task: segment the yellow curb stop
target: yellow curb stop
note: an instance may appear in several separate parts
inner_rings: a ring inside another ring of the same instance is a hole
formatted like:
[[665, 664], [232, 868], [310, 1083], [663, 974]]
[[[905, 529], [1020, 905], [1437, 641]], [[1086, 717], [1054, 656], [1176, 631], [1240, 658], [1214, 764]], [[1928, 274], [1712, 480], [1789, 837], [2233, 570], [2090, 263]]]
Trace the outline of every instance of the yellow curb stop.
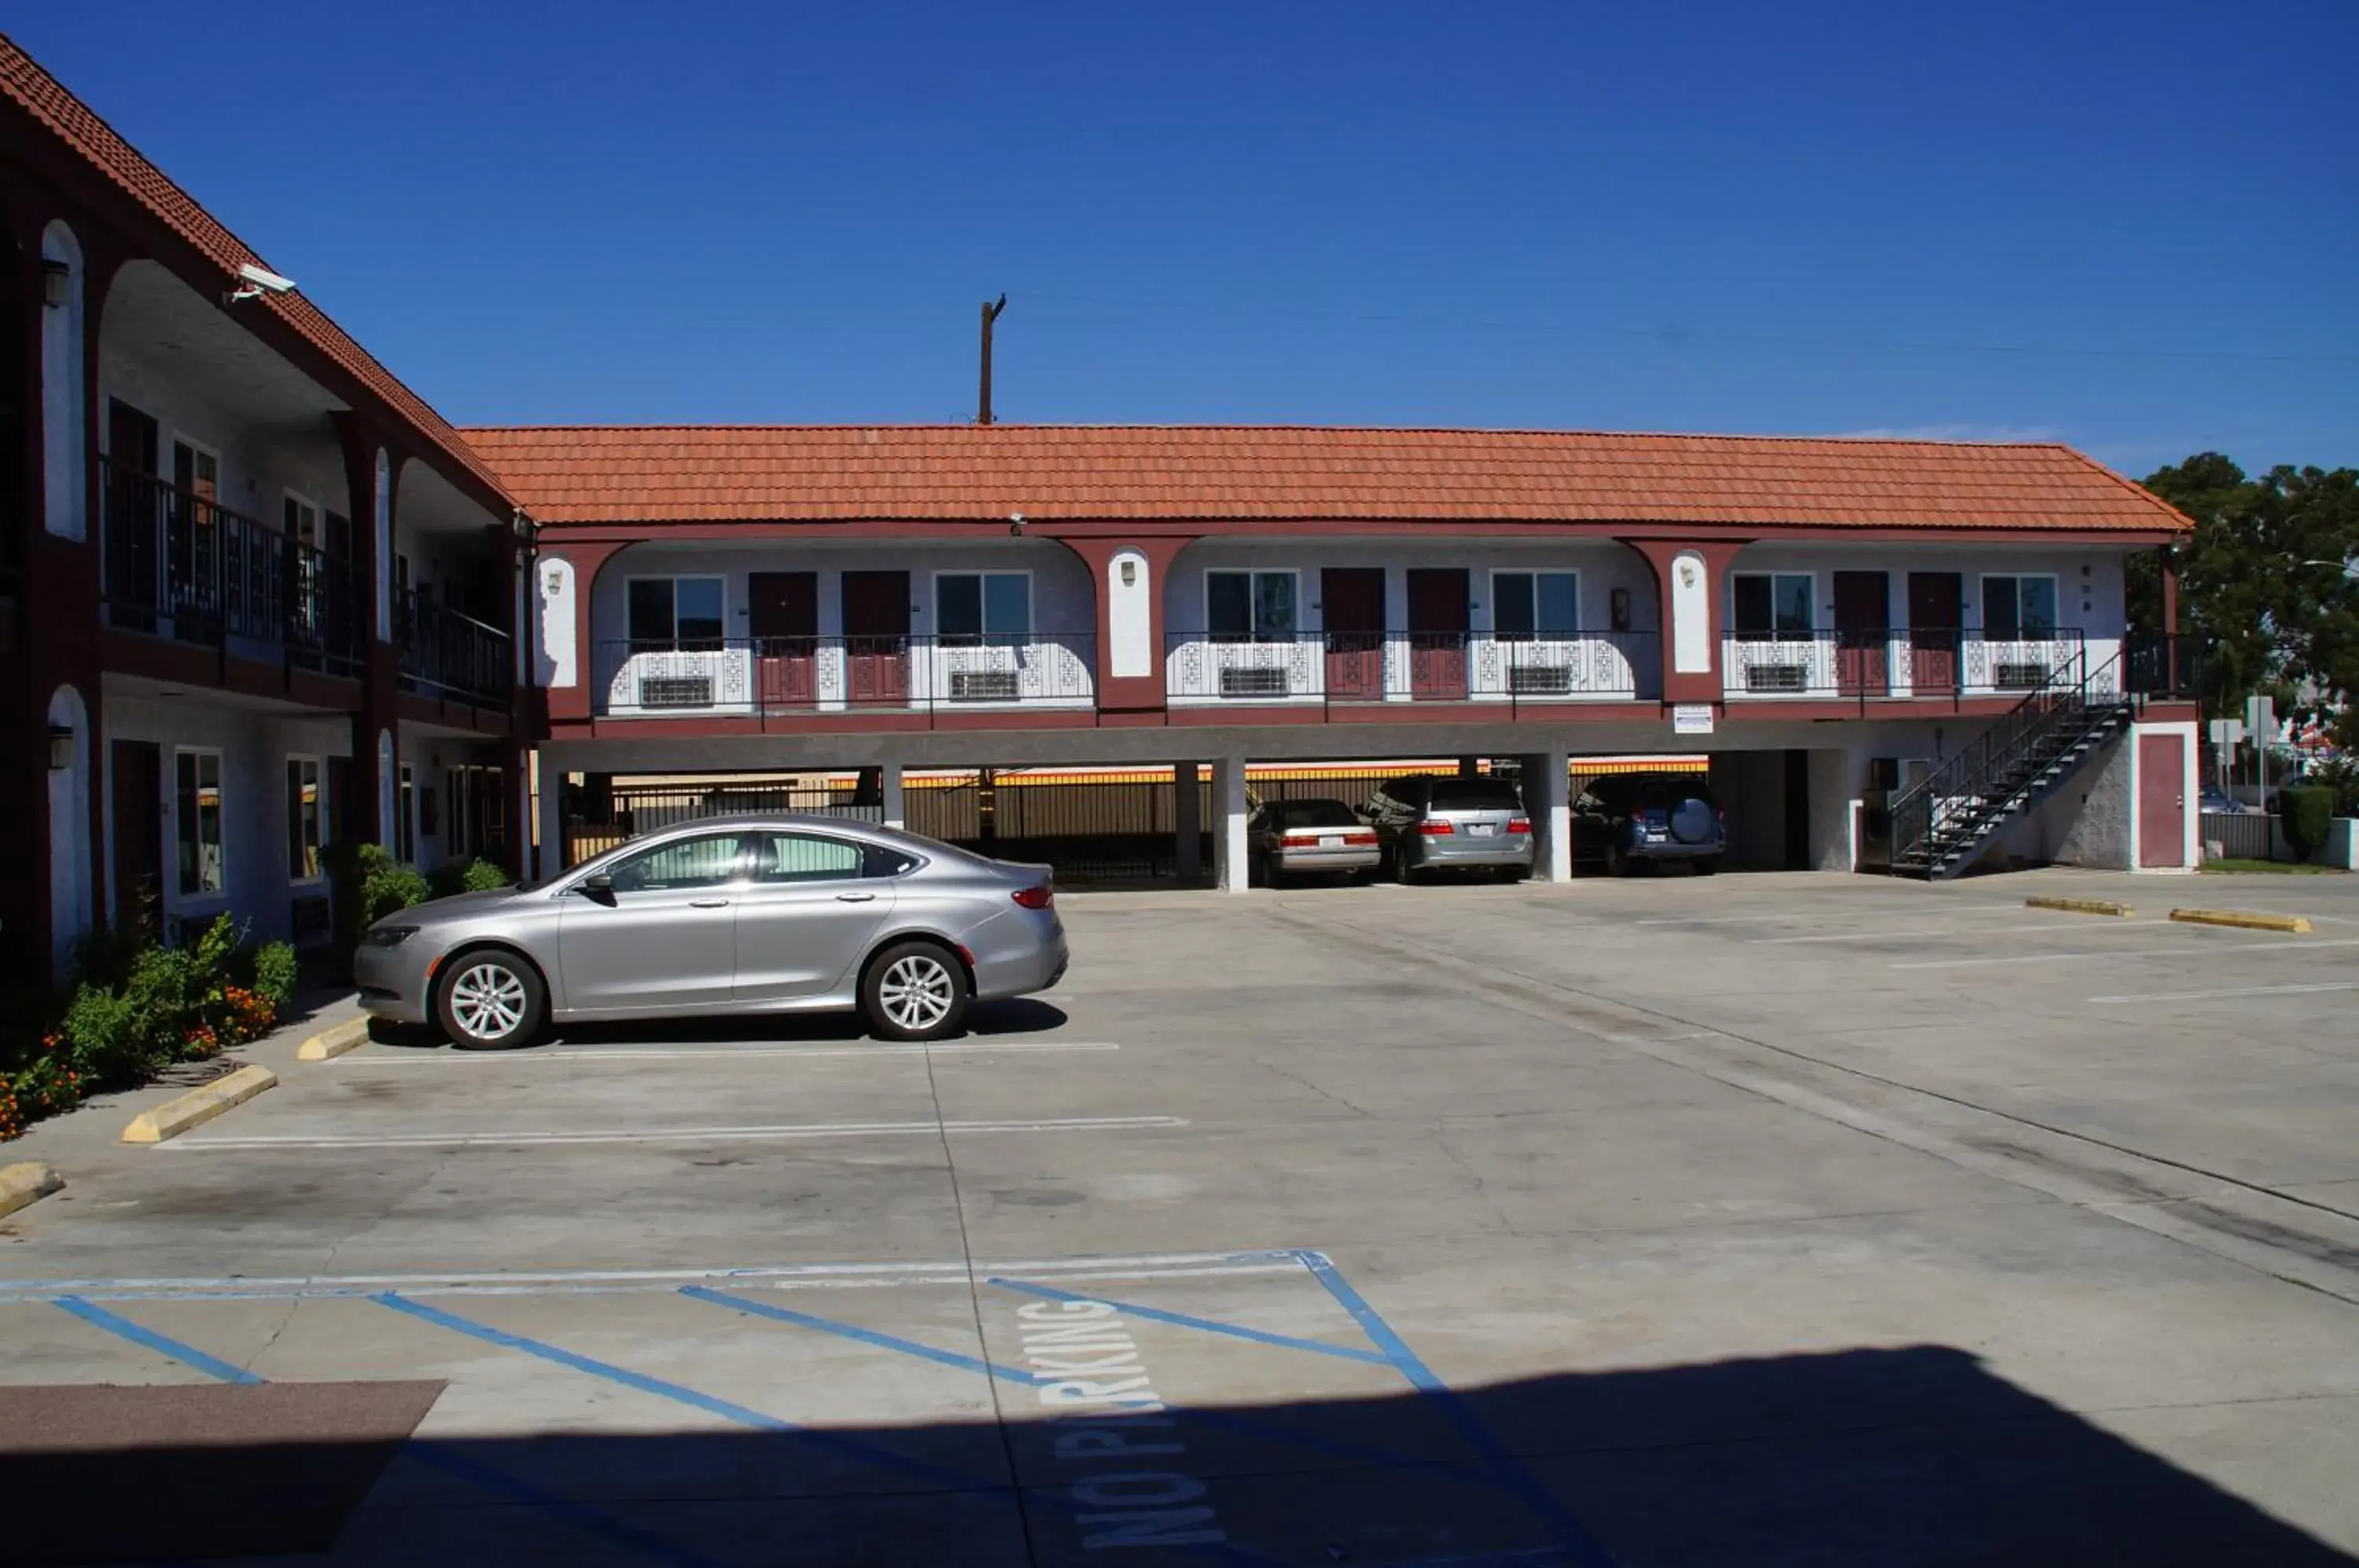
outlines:
[[2129, 917], [2134, 911], [2131, 906], [2117, 901], [2064, 897], [2034, 896], [2025, 899], [2026, 906], [2030, 908], [2116, 917]]
[[0, 1216], [10, 1214], [44, 1197], [61, 1190], [66, 1184], [63, 1178], [52, 1168], [40, 1162], [27, 1161], [0, 1166]]
[[327, 1061], [354, 1050], [368, 1041], [370, 1019], [364, 1018], [350, 1020], [317, 1033], [302, 1041], [296, 1053], [297, 1060], [306, 1062]]
[[2197, 909], [2173, 909], [2168, 917], [2174, 921], [2234, 928], [2293, 933], [2310, 933], [2314, 928], [2306, 917], [2274, 913]]
[[121, 1138], [125, 1143], [152, 1144], [174, 1138], [219, 1116], [277, 1084], [277, 1076], [269, 1069], [249, 1064], [212, 1083], [178, 1096], [136, 1117], [125, 1128]]

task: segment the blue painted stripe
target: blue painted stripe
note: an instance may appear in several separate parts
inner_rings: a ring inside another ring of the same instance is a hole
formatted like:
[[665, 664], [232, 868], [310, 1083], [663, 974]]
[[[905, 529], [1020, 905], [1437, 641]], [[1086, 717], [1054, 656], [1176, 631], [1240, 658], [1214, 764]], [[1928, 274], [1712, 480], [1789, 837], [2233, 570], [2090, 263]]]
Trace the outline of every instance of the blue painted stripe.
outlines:
[[1240, 1325], [1096, 1296], [1081, 1294], [1045, 1285], [994, 1277], [985, 1281], [994, 1287], [1056, 1301], [1103, 1304], [1123, 1314], [1266, 1345], [1382, 1367], [1395, 1365], [1389, 1357], [1358, 1348], [1287, 1335]]
[[1028, 1372], [999, 1367], [961, 1353], [943, 1350], [893, 1335], [701, 1286], [683, 1286], [678, 1292], [683, 1296], [888, 1350], [982, 1376], [1002, 1377], [1032, 1387], [1044, 1380]]
[[[649, 1533], [608, 1519], [594, 1509], [414, 1437], [405, 1440], [402, 1454], [475, 1486], [560, 1513], [582, 1529], [679, 1568], [723, 1568], [718, 1561], [674, 1547]], [[60, 1298], [56, 1304], [82, 1320], [226, 1383], [259, 1386], [267, 1379], [78, 1299]]]
[[1471, 1407], [1424, 1362], [1323, 1254], [1305, 1249], [1297, 1254], [1306, 1268], [1353, 1318], [1397, 1370], [1440, 1413], [1465, 1443], [1493, 1470], [1503, 1486], [1554, 1532], [1565, 1552], [1584, 1568], [1614, 1568], [1614, 1559], [1558, 1497], [1495, 1437]]
[[55, 1304], [71, 1314], [92, 1325], [228, 1384], [259, 1385], [266, 1380], [255, 1374], [123, 1317], [80, 1298], [69, 1296], [57, 1298]]
[[797, 1424], [691, 1388], [488, 1325], [447, 1311], [389, 1292], [370, 1298], [378, 1304], [495, 1345], [515, 1350], [659, 1398], [670, 1399], [756, 1430], [793, 1435], [879, 1466], [910, 1475], [953, 1492], [1006, 1490], [1000, 1480], [977, 1478], [855, 1439]]

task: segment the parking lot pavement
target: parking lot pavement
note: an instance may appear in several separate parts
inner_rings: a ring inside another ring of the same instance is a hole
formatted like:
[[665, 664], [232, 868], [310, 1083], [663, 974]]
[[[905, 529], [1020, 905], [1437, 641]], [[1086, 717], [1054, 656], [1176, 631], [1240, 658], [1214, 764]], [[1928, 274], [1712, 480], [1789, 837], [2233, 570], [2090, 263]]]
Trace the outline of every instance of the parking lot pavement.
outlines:
[[[579, 1031], [529, 1052], [475, 1054], [386, 1042], [289, 1073], [280, 1089], [171, 1144], [95, 1154], [67, 1192], [0, 1225], [0, 1466], [30, 1451], [61, 1497], [120, 1487], [104, 1442], [60, 1456], [9, 1427], [5, 1387], [162, 1384], [196, 1401], [266, 1386], [322, 1401], [299, 1442], [184, 1459], [170, 1474], [212, 1477], [165, 1541], [125, 1540], [119, 1555], [199, 1555], [231, 1519], [288, 1522], [267, 1548], [384, 1563], [543, 1554], [571, 1562], [1462, 1563], [2351, 1563], [2359, 1536], [2359, 1059], [2343, 985], [2359, 976], [2359, 899], [2340, 882], [2036, 876], [1939, 886], [1802, 876], [1067, 898], [1071, 982], [1045, 998], [979, 1011], [977, 1034], [934, 1050], [875, 1045], [834, 1020]], [[273, 1499], [278, 1459], [341, 1442], [361, 1479], [303, 1513]], [[2310, 913], [2309, 938], [2169, 925], [2161, 914], [2201, 899]], [[427, 1389], [408, 1441], [386, 1442], [353, 1386]], [[2063, 890], [2136, 903], [2128, 921], [2025, 909], [2026, 893]]]

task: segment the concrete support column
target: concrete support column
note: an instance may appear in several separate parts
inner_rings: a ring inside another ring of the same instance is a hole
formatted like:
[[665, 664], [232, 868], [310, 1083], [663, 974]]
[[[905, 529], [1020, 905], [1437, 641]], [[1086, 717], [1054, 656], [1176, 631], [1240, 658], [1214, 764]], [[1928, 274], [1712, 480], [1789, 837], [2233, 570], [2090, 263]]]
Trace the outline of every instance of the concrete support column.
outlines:
[[1174, 764], [1174, 826], [1176, 841], [1176, 872], [1180, 878], [1192, 879], [1202, 876], [1202, 800], [1201, 763], [1190, 761]]
[[881, 764], [879, 787], [884, 825], [896, 829], [905, 829], [907, 824], [904, 791], [904, 769], [902, 764], [897, 761]]
[[1570, 881], [1571, 873], [1568, 752], [1559, 750], [1521, 757], [1522, 795], [1535, 834], [1534, 877], [1544, 882]]
[[1249, 885], [1246, 824], [1247, 819], [1245, 759], [1240, 756], [1219, 758], [1213, 765], [1213, 831], [1216, 884], [1223, 892], [1243, 893]]
[[536, 753], [534, 771], [537, 782], [536, 809], [539, 835], [537, 878], [553, 877], [564, 868], [564, 822], [563, 815], [564, 771], [549, 765], [547, 752]]

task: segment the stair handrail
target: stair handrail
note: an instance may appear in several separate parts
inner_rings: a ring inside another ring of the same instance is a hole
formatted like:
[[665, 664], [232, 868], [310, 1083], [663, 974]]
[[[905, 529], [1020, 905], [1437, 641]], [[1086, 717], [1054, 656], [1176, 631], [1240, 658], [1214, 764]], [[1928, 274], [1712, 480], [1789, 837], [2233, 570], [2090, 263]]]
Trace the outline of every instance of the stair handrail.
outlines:
[[2084, 644], [2067, 657], [2039, 687], [2028, 693], [1981, 735], [1960, 749], [1923, 779], [1894, 799], [1888, 808], [1892, 828], [1893, 863], [1897, 866], [1921, 847], [1929, 872], [1932, 869], [1936, 803], [1984, 795], [1987, 786], [2038, 743], [2086, 712], [2093, 688], [2105, 685], [2104, 696], [2117, 695], [2119, 651], [2092, 670]]

